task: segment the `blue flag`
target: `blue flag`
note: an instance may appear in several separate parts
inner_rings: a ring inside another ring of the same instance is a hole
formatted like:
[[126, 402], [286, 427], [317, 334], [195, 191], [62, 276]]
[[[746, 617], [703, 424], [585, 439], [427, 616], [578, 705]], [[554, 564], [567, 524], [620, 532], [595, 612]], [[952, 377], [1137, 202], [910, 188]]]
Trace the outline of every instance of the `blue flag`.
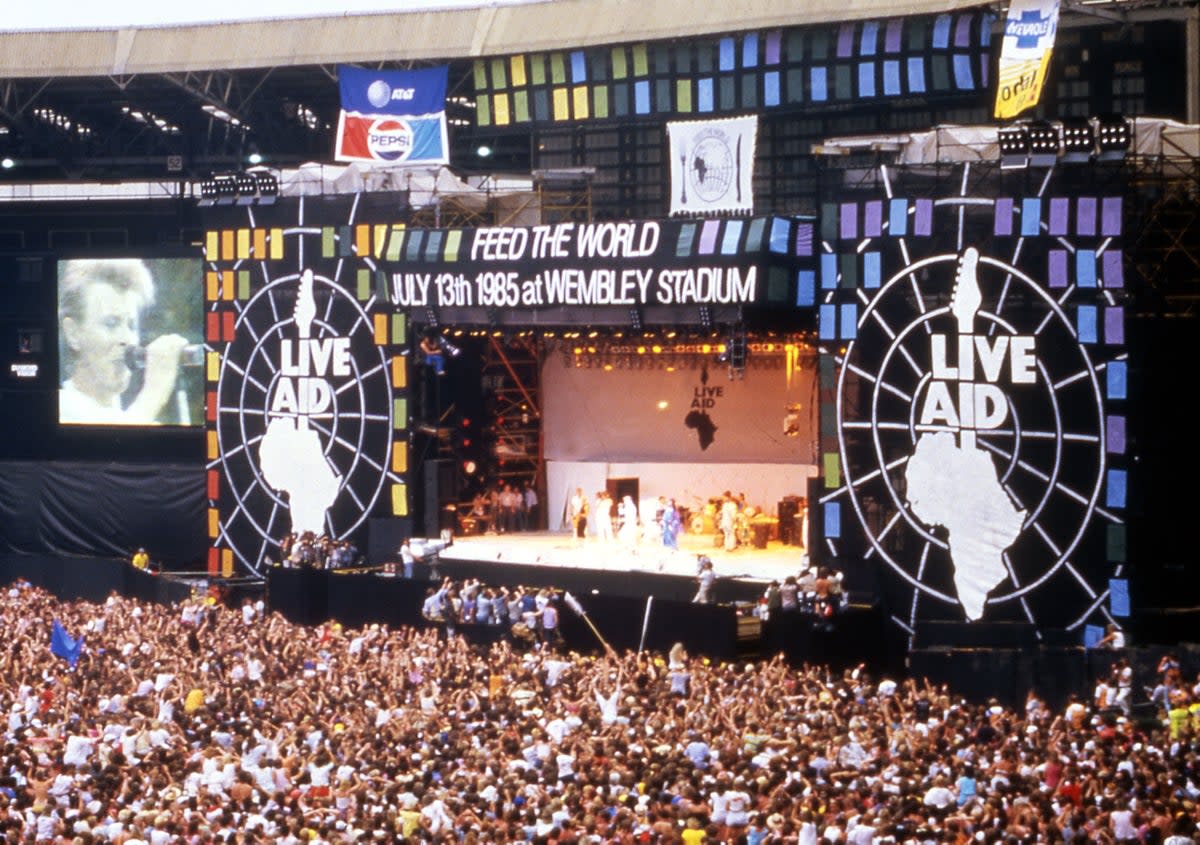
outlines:
[[82, 650], [83, 641], [82, 637], [75, 639], [70, 636], [60, 622], [55, 618], [52, 626], [50, 647], [53, 654], [66, 660], [73, 669], [76, 665]]

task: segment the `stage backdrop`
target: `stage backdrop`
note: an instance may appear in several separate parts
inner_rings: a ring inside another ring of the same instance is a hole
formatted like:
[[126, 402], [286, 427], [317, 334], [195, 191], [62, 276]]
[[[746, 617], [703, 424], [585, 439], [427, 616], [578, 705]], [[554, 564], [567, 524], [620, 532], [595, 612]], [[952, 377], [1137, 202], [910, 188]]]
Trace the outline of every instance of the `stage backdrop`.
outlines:
[[[653, 354], [617, 360], [624, 366], [606, 369], [598, 358], [593, 366], [576, 366], [574, 357], [548, 356], [542, 370], [545, 452], [548, 463], [548, 511], [552, 528], [569, 492], [581, 485], [590, 496], [604, 487], [605, 477], [639, 477], [642, 497], [675, 496], [680, 504], [692, 507], [727, 489], [746, 491], [750, 501], [772, 512], [782, 495], [805, 495], [805, 481], [814, 462], [817, 433], [814, 358], [810, 355], [789, 357], [782, 349], [758, 359], [751, 350], [744, 376], [730, 379], [728, 366], [717, 362], [714, 353], [705, 368], [654, 369]], [[784, 434], [789, 405], [800, 405], [799, 413], [788, 420], [795, 433]], [[626, 369], [631, 362], [642, 367]]]
[[310, 530], [337, 538], [352, 537], [362, 545], [367, 518], [408, 514], [407, 318], [388, 301], [375, 296], [371, 272], [391, 226], [371, 218], [353, 196], [344, 200], [281, 200], [276, 206], [212, 207], [206, 216], [206, 341], [208, 345], [206, 410], [209, 571], [230, 574], [235, 567], [261, 574], [265, 560], [278, 557], [277, 541], [290, 531]]
[[[1098, 167], [1085, 189], [1069, 188], [1044, 171], [965, 173], [942, 179], [946, 192], [931, 191], [927, 173], [884, 171], [876, 195], [844, 194], [823, 205], [821, 218], [820, 319], [821, 462], [826, 493], [814, 521], [831, 556], [877, 564], [895, 623], [911, 632], [920, 619], [1028, 621], [1042, 628], [1082, 628], [1128, 612], [1124, 593], [1127, 363], [1123, 312], [1122, 188], [1119, 176]], [[1090, 181], [1111, 176], [1107, 187]]]

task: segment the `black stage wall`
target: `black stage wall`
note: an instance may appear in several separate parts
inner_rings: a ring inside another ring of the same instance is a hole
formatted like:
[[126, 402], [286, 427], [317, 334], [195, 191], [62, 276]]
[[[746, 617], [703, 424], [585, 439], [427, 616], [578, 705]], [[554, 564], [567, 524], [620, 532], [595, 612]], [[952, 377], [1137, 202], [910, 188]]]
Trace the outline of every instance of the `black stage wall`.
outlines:
[[63, 601], [81, 600], [102, 603], [113, 592], [129, 597], [166, 604], [184, 600], [190, 595], [191, 589], [187, 584], [135, 569], [123, 560], [104, 558], [65, 558], [46, 555], [9, 555], [0, 555], [0, 584], [8, 584], [21, 578], [35, 586], [44, 589]]

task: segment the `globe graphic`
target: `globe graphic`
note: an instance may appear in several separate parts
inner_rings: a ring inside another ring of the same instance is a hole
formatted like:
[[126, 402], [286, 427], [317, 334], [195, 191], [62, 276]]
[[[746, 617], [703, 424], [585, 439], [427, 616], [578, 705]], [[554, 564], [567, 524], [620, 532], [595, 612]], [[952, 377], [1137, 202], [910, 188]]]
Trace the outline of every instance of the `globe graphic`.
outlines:
[[367, 98], [371, 105], [377, 108], [382, 108], [389, 103], [391, 96], [391, 90], [389, 85], [383, 80], [376, 80], [367, 88]]
[[720, 200], [728, 194], [733, 184], [737, 166], [725, 136], [709, 136], [701, 139], [694, 145], [688, 166], [688, 173], [695, 196], [705, 202], [712, 203]]

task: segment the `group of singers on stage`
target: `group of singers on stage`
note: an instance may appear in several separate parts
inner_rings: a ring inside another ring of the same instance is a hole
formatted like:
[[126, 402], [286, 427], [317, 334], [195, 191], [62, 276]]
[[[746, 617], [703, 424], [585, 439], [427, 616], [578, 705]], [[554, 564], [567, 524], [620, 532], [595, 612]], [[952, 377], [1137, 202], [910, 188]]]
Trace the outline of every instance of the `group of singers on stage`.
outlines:
[[339, 569], [353, 566], [360, 556], [357, 548], [348, 540], [338, 541], [325, 535], [317, 535], [313, 532], [307, 531], [299, 534], [289, 533], [280, 542], [280, 565], [287, 568]]

